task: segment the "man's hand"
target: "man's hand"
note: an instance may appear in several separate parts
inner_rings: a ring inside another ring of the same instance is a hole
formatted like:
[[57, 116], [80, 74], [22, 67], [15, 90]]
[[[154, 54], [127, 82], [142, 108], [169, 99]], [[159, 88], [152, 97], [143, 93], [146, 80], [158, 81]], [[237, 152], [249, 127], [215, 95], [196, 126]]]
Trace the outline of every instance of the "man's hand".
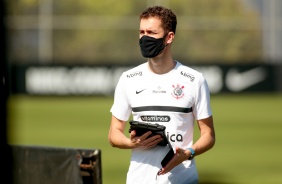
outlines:
[[162, 175], [165, 174], [181, 163], [189, 158], [190, 155], [188, 154], [192, 154], [189, 151], [182, 149], [178, 147], [176, 147], [176, 153], [175, 153], [173, 158], [169, 161], [167, 165], [158, 172], [158, 175]]
[[133, 145], [134, 143], [134, 148], [142, 149], [146, 149], [151, 148], [155, 146], [160, 142], [162, 141], [162, 137], [160, 135], [156, 135], [151, 137], [149, 137], [152, 133], [153, 132], [149, 131], [145, 133], [141, 136], [136, 136], [136, 132], [134, 129], [130, 134], [130, 139], [132, 143]]

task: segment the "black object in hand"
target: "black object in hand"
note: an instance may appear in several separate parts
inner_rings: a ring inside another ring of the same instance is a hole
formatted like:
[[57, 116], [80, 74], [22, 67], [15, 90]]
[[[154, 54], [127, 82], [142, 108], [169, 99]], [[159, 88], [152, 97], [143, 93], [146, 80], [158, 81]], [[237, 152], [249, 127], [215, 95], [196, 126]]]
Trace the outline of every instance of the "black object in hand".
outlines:
[[149, 137], [156, 135], [161, 135], [162, 139], [162, 141], [157, 145], [164, 146], [165, 146], [169, 144], [169, 143], [165, 134], [165, 131], [166, 127], [162, 125], [156, 124], [146, 123], [144, 122], [134, 121], [133, 120], [129, 122], [130, 124], [129, 134], [132, 130], [135, 130], [136, 132], [136, 136], [140, 136], [149, 131], [153, 132], [152, 133]]

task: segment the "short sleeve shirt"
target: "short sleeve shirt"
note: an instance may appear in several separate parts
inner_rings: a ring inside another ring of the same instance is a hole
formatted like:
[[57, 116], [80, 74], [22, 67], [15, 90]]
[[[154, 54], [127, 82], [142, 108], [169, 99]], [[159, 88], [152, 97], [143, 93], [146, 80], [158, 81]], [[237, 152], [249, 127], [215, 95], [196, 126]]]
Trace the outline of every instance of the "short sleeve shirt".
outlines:
[[[207, 83], [203, 75], [199, 72], [178, 62], [172, 71], [161, 75], [151, 72], [147, 62], [123, 73], [120, 78], [115, 90], [114, 102], [111, 109], [112, 115], [121, 120], [127, 121], [132, 113], [133, 120], [151, 123], [157, 123], [166, 126], [166, 135], [173, 148], [178, 147], [185, 149], [193, 145], [193, 140], [194, 121], [207, 118], [212, 115], [210, 104], [210, 95]], [[194, 179], [193, 173], [196, 173], [195, 167], [191, 167], [192, 162], [188, 160], [179, 165], [165, 175], [163, 175], [156, 179], [156, 173], [161, 167], [161, 161], [170, 148], [161, 146], [157, 146], [147, 150], [132, 149], [132, 153], [127, 178], [127, 183], [141, 184], [158, 183], [188, 183]]]

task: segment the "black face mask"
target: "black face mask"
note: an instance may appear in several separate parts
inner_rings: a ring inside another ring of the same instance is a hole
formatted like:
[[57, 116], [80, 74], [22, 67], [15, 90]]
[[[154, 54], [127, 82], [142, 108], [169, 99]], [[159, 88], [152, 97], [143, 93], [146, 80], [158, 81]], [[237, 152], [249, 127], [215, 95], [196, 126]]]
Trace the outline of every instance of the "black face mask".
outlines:
[[164, 44], [165, 36], [164, 38], [160, 38], [158, 39], [144, 35], [140, 38], [139, 43], [143, 57], [150, 58], [156, 57], [158, 55], [163, 51], [166, 45]]

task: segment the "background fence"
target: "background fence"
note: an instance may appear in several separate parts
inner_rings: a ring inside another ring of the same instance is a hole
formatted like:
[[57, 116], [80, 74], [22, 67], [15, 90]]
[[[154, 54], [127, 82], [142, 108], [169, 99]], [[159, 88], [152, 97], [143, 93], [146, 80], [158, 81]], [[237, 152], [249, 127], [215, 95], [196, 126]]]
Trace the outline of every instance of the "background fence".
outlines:
[[30, 63], [91, 64], [95, 63], [106, 64], [137, 64], [144, 60], [141, 56], [138, 44], [139, 15], [147, 6], [156, 5], [163, 5], [173, 10], [178, 15], [178, 23], [176, 37], [173, 46], [174, 59], [191, 63], [263, 63], [282, 63], [282, 22], [282, 2], [278, 0], [210, 0], [155, 0], [139, 1], [125, 0], [121, 1], [109, 0], [105, 1], [99, 0], [83, 0], [79, 1], [71, 0], [7, 0], [7, 14], [4, 19], [8, 30], [8, 55], [9, 63]]

